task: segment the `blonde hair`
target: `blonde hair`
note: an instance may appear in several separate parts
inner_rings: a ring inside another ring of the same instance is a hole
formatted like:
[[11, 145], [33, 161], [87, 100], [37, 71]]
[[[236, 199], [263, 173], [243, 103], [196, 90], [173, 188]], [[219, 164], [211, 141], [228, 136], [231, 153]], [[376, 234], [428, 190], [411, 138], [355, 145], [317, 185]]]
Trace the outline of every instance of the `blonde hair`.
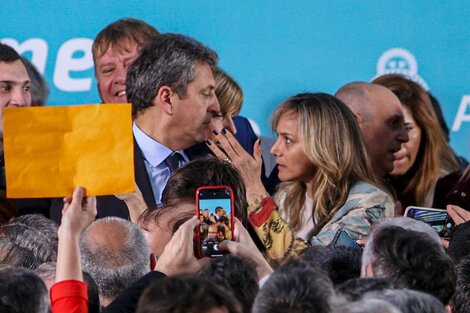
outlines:
[[230, 76], [219, 67], [214, 67], [213, 72], [216, 83], [215, 93], [219, 102], [221, 111], [222, 111], [223, 115], [227, 114], [229, 111], [233, 111], [237, 116], [240, 113], [243, 101], [243, 94], [241, 89], [237, 82]]
[[458, 169], [457, 163], [450, 148], [447, 143], [445, 134], [442, 129], [427, 92], [416, 83], [402, 75], [394, 74], [379, 76], [372, 82], [385, 87], [392, 91], [399, 99], [402, 104], [409, 109], [414, 119], [421, 130], [421, 141], [417, 157], [410, 171], [412, 177], [403, 190], [402, 195], [410, 195], [415, 202], [414, 205], [424, 205], [427, 194], [433, 189], [438, 178], [443, 175], [443, 172], [450, 172]]
[[[351, 110], [340, 100], [333, 96], [322, 93], [304, 93], [290, 98], [277, 107], [273, 116], [273, 130], [277, 128], [279, 121], [284, 114], [296, 113], [300, 131], [300, 137], [305, 154], [315, 167], [312, 180], [312, 192], [314, 203], [314, 208], [304, 208], [311, 211], [317, 223], [310, 235], [316, 235], [321, 229], [345, 203], [350, 189], [354, 182], [361, 180], [378, 185], [372, 171], [369, 159], [358, 124]], [[305, 183], [298, 181], [289, 181], [281, 184], [279, 190], [285, 197], [281, 205], [285, 210], [289, 218], [291, 226], [296, 230], [300, 227], [301, 219], [301, 212], [304, 207], [307, 188]]]

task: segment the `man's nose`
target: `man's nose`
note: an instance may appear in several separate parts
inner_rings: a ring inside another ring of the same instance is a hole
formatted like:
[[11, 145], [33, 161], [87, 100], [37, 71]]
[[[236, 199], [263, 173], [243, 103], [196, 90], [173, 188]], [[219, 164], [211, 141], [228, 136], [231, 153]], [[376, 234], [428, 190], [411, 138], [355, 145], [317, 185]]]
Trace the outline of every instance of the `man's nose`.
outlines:
[[128, 67], [122, 66], [124, 67], [117, 67], [115, 71], [114, 82], [114, 83], [119, 84], [125, 84], [126, 82], [126, 78]]
[[405, 143], [409, 141], [408, 131], [406, 129], [404, 125], [403, 126], [402, 128], [401, 128], [397, 138], [401, 143]]
[[21, 87], [16, 87], [18, 88], [14, 88], [12, 92], [12, 97], [10, 102], [12, 106], [23, 107], [29, 105], [28, 102], [28, 96], [30, 92], [28, 91], [23, 90], [23, 88]]
[[210, 106], [209, 109], [209, 111], [214, 112], [220, 112], [220, 105], [216, 96], [214, 94], [213, 101]]

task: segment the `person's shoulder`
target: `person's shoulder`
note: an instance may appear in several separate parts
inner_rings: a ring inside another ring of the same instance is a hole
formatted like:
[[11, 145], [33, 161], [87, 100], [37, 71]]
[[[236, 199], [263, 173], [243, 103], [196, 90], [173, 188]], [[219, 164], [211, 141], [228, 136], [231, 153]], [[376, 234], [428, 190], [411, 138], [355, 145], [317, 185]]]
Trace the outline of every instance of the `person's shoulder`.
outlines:
[[382, 189], [380, 187], [365, 181], [356, 181], [352, 186], [349, 193], [349, 196], [346, 202], [354, 200], [358, 200], [358, 205], [364, 207], [368, 207], [381, 206], [385, 208], [394, 208], [395, 202], [391, 195]]

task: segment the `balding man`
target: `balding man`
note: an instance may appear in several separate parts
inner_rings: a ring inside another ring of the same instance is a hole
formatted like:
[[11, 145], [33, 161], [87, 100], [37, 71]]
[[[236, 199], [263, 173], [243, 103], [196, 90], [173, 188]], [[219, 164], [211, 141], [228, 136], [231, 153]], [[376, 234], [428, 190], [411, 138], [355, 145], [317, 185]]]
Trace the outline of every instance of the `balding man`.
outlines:
[[130, 221], [115, 217], [108, 217], [94, 221], [88, 228], [86, 228], [80, 237], [80, 247], [83, 270], [89, 273], [97, 283], [101, 305], [106, 306], [126, 288], [150, 271], [151, 265], [151, 255], [150, 248], [141, 229]]
[[399, 99], [391, 91], [384, 87], [374, 84], [359, 82], [354, 82], [345, 85], [338, 90], [336, 96], [341, 100], [352, 110], [355, 115], [361, 130], [371, 161], [373, 171], [378, 178], [383, 178], [385, 175], [393, 170], [394, 153], [400, 150], [401, 144], [408, 141], [408, 135], [404, 126], [404, 117]]

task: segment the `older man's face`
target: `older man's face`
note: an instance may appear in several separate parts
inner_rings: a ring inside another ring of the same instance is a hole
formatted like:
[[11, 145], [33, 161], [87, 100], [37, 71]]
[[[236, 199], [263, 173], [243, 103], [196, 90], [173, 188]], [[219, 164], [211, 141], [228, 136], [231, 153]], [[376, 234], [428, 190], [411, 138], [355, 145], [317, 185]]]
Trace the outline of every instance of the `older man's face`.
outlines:
[[127, 103], [126, 85], [126, 75], [129, 67], [138, 55], [138, 49], [139, 47], [137, 43], [128, 39], [122, 39], [119, 46], [110, 45], [104, 54], [96, 58], [95, 62], [95, 71], [98, 84], [98, 89], [100, 97], [104, 103]]
[[3, 109], [7, 107], [18, 107], [31, 106], [31, 95], [30, 91], [31, 85], [29, 77], [25, 67], [21, 60], [17, 60], [11, 63], [1, 62], [0, 63], [0, 136], [3, 136]]

